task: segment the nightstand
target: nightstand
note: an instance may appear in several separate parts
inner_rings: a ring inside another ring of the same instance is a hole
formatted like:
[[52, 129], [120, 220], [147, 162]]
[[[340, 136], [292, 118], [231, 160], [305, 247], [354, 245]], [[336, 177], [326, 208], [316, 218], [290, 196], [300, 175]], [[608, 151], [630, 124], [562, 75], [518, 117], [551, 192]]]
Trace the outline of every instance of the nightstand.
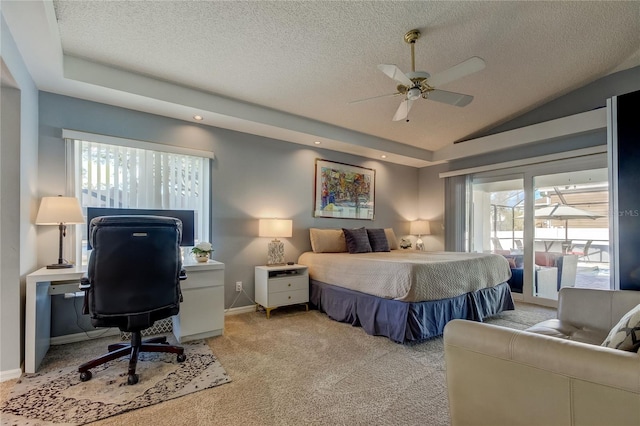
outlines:
[[260, 305], [266, 310], [267, 319], [270, 318], [270, 311], [278, 307], [299, 304], [304, 304], [308, 312], [309, 290], [308, 267], [295, 264], [293, 265], [261, 266], [255, 266], [255, 300], [257, 304], [256, 311]]

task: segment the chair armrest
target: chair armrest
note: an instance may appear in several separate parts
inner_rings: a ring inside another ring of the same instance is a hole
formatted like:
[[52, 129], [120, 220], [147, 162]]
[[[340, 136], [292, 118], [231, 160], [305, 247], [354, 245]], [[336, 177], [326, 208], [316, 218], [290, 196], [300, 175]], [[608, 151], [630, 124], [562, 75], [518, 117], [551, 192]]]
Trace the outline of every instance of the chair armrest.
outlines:
[[444, 344], [449, 401], [453, 424], [585, 424], [590, 420], [595, 424], [640, 424], [640, 412], [637, 408], [640, 397], [640, 355], [633, 353], [486, 324], [454, 319], [444, 329]]
[[90, 280], [86, 277], [82, 277], [80, 281], [79, 288], [79, 290], [87, 292], [86, 291], [91, 287], [91, 283]]
[[86, 315], [89, 314], [89, 307], [88, 302], [89, 296], [88, 292], [91, 287], [91, 283], [88, 277], [82, 277], [80, 281], [79, 288], [82, 291], [84, 291], [84, 297], [82, 310], [82, 314]]

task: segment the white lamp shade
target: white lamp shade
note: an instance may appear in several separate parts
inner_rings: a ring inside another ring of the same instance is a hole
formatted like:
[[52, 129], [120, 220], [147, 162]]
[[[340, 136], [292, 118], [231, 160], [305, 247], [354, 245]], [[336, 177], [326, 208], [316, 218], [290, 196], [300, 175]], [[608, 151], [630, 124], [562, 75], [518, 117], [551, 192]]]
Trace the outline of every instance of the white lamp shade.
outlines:
[[418, 220], [410, 223], [410, 234], [413, 235], [429, 235], [430, 233], [430, 225], [428, 221], [424, 220]]
[[57, 225], [61, 223], [68, 224], [79, 224], [84, 223], [84, 219], [78, 199], [74, 197], [51, 196], [53, 197], [43, 197], [38, 212], [36, 219], [36, 224], [41, 225]]
[[280, 219], [259, 219], [259, 237], [263, 237], [284, 238], [292, 237], [292, 220]]

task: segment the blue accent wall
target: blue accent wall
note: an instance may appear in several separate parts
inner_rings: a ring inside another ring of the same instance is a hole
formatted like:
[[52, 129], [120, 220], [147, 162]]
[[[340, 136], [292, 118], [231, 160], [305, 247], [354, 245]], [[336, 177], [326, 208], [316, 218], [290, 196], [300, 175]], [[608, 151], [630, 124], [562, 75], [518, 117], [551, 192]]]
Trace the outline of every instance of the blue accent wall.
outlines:
[[618, 207], [612, 211], [618, 214], [619, 228], [618, 238], [619, 244], [618, 258], [621, 290], [640, 290], [640, 131], [640, 117], [638, 113], [638, 107], [640, 103], [640, 90], [617, 97], [617, 148], [618, 156], [613, 161], [617, 161], [618, 171]]

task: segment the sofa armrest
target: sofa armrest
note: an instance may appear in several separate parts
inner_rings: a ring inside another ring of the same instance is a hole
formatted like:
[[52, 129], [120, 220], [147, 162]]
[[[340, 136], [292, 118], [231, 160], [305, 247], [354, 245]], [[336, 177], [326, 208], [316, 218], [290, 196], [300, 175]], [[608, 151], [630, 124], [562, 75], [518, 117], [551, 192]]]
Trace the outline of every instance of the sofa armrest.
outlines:
[[565, 287], [559, 291], [558, 314], [558, 319], [578, 326], [591, 328], [608, 333], [623, 315], [640, 302], [640, 291], [625, 291], [603, 290]]
[[444, 343], [450, 410], [453, 425], [470, 424], [516, 425], [521, 424], [640, 424], [640, 354], [633, 353], [486, 324], [454, 319], [444, 329]]

